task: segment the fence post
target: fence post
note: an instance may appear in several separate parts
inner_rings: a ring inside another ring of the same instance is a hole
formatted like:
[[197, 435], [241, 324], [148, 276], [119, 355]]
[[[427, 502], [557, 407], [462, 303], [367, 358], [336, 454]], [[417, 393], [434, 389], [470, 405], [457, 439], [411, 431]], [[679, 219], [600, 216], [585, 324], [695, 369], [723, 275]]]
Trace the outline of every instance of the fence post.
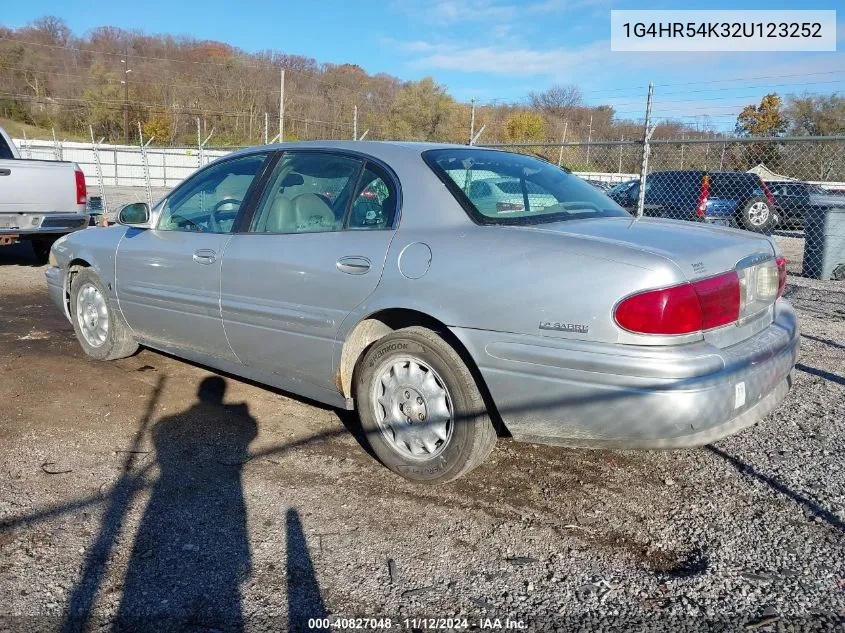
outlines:
[[153, 205], [151, 187], [151, 181], [147, 151], [147, 146], [156, 138], [152, 135], [145, 145], [143, 138], [141, 122], [138, 120], [139, 140], [144, 176], [149, 208], [151, 209]]
[[469, 144], [471, 145], [473, 144], [473, 140], [475, 136], [474, 128], [475, 124], [475, 100], [474, 96], [471, 100], [471, 108], [470, 125]]
[[592, 120], [593, 118], [591, 114], [589, 121], [588, 136], [587, 147], [586, 162], [586, 166], [589, 172], [590, 158], [591, 137], [592, 129]]
[[624, 142], [624, 136], [623, 134], [620, 140], [620, 145], [618, 165], [618, 169], [617, 173], [620, 174], [622, 173], [622, 161]]
[[31, 145], [26, 135], [26, 131], [23, 129], [24, 145], [24, 157], [31, 160]]
[[98, 142], [95, 142], [93, 131], [93, 127], [89, 124], [89, 129], [94, 156], [99, 190], [101, 199], [101, 206], [103, 210], [104, 217], [108, 210], [105, 192], [103, 175], [99, 152], [99, 146], [103, 139]]
[[358, 108], [356, 104], [353, 108], [353, 140], [358, 140], [357, 130], [358, 128]]
[[266, 111], [264, 114], [264, 145], [268, 144], [268, 122], [269, 122], [268, 118], [268, 114]]
[[648, 160], [650, 149], [649, 140], [654, 131], [654, 127], [650, 127], [653, 96], [653, 82], [650, 82], [648, 92], [646, 113], [644, 126], [642, 160], [637, 206], [637, 219], [641, 218], [643, 214], [644, 204], [645, 188], [648, 165]]
[[562, 166], [562, 160], [564, 145], [566, 141], [566, 135], [568, 123], [568, 120], [564, 120], [564, 126], [563, 135], [559, 152], [558, 168]]
[[58, 140], [55, 133], [55, 128], [53, 127], [51, 128], [54, 147], [54, 154], [55, 160], [59, 161], [63, 161], [63, 155], [61, 145]]

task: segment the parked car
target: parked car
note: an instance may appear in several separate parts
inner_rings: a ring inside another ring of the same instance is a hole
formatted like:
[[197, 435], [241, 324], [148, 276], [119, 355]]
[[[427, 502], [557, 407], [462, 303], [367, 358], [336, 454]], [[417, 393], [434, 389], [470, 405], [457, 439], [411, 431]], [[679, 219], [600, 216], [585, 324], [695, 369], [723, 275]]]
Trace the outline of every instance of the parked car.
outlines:
[[[658, 171], [647, 175], [644, 205], [644, 216], [698, 221], [743, 228], [750, 231], [761, 232], [770, 232], [778, 223], [774, 198], [764, 182], [756, 174], [744, 172], [711, 172], [688, 170], [684, 171]], [[622, 206], [631, 211], [635, 210], [639, 191], [638, 184], [613, 190], [608, 194]]]
[[[46, 274], [51, 298], [71, 322], [81, 347], [91, 358], [109, 360], [133, 354], [140, 344], [342, 408], [356, 409], [374, 453], [389, 467], [408, 479], [433, 483], [453, 480], [483, 462], [495, 443], [497, 424], [518, 440], [574, 446], [664, 448], [704, 445], [756, 423], [778, 405], [789, 389], [800, 337], [794, 310], [781, 296], [786, 279], [785, 261], [770, 238], [733, 229], [652, 219], [638, 220], [576, 176], [531, 156], [487, 149], [435, 144], [325, 141], [256, 147], [222, 158], [192, 175], [150, 210], [144, 202], [126, 206], [119, 212], [120, 225], [75, 233], [56, 242]], [[476, 177], [489, 184], [490, 174], [532, 192], [522, 210], [501, 214], [472, 185]], [[555, 204], [532, 209], [532, 195], [555, 198]]]
[[21, 159], [17, 148], [5, 130], [0, 127], [0, 246], [7, 246], [22, 241], [30, 241], [37, 261], [41, 264], [47, 263], [51, 245], [60, 236], [87, 226], [90, 218], [86, 212], [87, 192], [84, 175], [76, 163], [68, 162]]
[[844, 194], [825, 189], [817, 185], [798, 181], [771, 181], [767, 183], [774, 198], [778, 217], [781, 225], [789, 227], [803, 227], [805, 213], [811, 206], [816, 205], [823, 206], [826, 201], [834, 200], [840, 204]]

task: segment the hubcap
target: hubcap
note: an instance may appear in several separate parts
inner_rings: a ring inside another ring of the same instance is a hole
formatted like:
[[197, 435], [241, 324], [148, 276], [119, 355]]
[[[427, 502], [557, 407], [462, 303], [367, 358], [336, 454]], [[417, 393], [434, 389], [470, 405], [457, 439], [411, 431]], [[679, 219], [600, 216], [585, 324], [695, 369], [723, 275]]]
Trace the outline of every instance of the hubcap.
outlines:
[[769, 206], [762, 202], [756, 202], [749, 208], [749, 221], [755, 226], [761, 226], [769, 219], [770, 211]]
[[92, 284], [84, 284], [77, 295], [76, 306], [76, 316], [82, 335], [91, 347], [100, 347], [107, 339], [109, 320], [106, 302], [102, 294], [97, 287]]
[[427, 460], [440, 454], [448, 444], [453, 430], [452, 407], [451, 398], [442, 380], [433, 369], [417, 359], [411, 358], [400, 358], [383, 367], [373, 383], [372, 400], [381, 433], [393, 449], [407, 458], [419, 460]]

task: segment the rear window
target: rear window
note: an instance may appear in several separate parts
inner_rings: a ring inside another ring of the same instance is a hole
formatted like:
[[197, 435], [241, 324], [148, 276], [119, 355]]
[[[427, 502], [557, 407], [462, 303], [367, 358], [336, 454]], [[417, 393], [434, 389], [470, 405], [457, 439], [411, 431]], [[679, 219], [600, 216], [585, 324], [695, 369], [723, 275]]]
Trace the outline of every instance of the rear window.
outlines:
[[[478, 149], [449, 148], [425, 151], [423, 159], [445, 184], [458, 201], [477, 222], [484, 224], [528, 224], [600, 217], [629, 217], [628, 213], [613, 201], [580, 178], [540, 159], [515, 153]], [[480, 187], [472, 185], [480, 181], [495, 182], [496, 195], [483, 197], [478, 195]]]
[[755, 192], [762, 195], [762, 189], [760, 183], [759, 177], [754, 174], [732, 173], [716, 173], [711, 176], [710, 190], [712, 195], [717, 196], [731, 197], [740, 194], [746, 194], [751, 190], [758, 190]]

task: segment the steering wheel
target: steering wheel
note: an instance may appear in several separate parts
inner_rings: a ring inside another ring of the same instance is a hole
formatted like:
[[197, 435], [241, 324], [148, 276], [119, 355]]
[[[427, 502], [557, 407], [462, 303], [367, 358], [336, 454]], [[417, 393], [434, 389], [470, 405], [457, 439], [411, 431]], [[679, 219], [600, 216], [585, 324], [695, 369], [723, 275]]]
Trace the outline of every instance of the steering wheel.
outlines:
[[217, 215], [223, 205], [232, 204], [237, 205], [237, 209], [235, 209], [232, 219], [236, 216], [239, 208], [242, 203], [242, 200], [237, 199], [229, 197], [231, 198], [225, 198], [216, 203], [210, 212], [209, 221], [211, 227], [214, 232], [221, 232], [220, 220], [218, 219]]
[[170, 222], [177, 222], [181, 221], [188, 225], [195, 227], [198, 232], [202, 232], [204, 229], [203, 227], [190, 219], [178, 214], [172, 214], [170, 217]]

